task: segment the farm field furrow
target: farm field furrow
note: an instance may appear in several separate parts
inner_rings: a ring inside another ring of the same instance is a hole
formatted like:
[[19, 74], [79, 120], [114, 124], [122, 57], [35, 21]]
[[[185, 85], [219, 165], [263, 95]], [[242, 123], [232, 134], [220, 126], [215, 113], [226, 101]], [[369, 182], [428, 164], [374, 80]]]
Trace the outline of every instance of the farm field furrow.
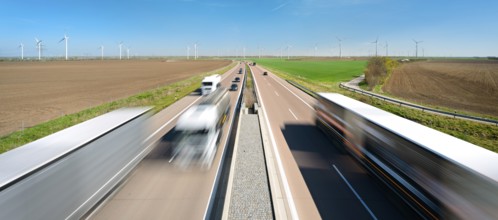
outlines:
[[11, 132], [35, 125], [39, 123], [88, 108], [135, 94], [139, 92], [176, 82], [194, 75], [213, 70], [229, 65], [231, 61], [221, 60], [186, 61], [142, 60], [133, 60], [129, 61], [121, 60], [91, 60], [87, 61], [61, 61], [39, 62], [0, 62], [0, 112], [0, 137]]
[[412, 101], [420, 103], [424, 103], [436, 106], [443, 106], [448, 108], [498, 117], [498, 62], [469, 61], [461, 62], [430, 61], [428, 62], [416, 62], [403, 65], [394, 71], [383, 87], [384, 91], [392, 95], [400, 97]]

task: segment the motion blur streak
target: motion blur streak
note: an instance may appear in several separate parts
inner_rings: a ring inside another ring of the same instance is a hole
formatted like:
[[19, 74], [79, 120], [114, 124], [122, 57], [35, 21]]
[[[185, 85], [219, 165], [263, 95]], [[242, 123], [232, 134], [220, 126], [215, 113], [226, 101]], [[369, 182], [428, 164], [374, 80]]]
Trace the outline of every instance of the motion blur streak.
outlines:
[[221, 129], [227, 119], [230, 108], [230, 97], [226, 88], [220, 88], [215, 90], [201, 100], [201, 103], [190, 108], [179, 118], [175, 130], [180, 133], [176, 138], [173, 148], [173, 160], [175, 164], [182, 168], [187, 167], [197, 161], [202, 167], [206, 169], [210, 168], [217, 150], [217, 147], [221, 137]]
[[320, 93], [318, 99], [319, 103], [316, 107], [318, 125], [327, 133], [342, 138], [345, 148], [361, 163], [389, 187], [397, 193], [417, 212], [424, 218], [435, 219], [498, 219], [498, 213], [495, 209], [498, 205], [498, 154], [392, 114], [339, 94], [325, 93]]
[[149, 108], [134, 108], [130, 109], [120, 109], [84, 122], [0, 155], [0, 219], [79, 219], [103, 197], [111, 189], [124, 178], [141, 159], [135, 156], [141, 152], [143, 147], [141, 143], [144, 139]]

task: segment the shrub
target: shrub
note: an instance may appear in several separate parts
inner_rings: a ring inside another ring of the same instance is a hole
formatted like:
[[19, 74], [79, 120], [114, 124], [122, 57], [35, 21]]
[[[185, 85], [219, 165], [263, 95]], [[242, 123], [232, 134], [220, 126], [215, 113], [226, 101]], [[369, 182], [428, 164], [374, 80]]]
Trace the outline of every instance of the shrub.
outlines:
[[377, 85], [382, 85], [387, 80], [389, 76], [392, 72], [399, 64], [397, 61], [386, 57], [372, 57], [368, 62], [367, 67], [365, 71], [365, 78], [366, 82], [368, 85], [368, 89], [370, 90]]

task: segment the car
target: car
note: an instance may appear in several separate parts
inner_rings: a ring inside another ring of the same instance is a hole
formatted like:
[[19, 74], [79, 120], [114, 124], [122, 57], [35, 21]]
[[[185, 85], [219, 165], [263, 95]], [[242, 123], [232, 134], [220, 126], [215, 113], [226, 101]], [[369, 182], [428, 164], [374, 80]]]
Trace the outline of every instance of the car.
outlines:
[[264, 73], [263, 71], [263, 75], [265, 75], [265, 76], [269, 74], [265, 71]]
[[231, 91], [237, 91], [238, 87], [238, 85], [236, 84], [232, 84], [230, 88]]
[[239, 77], [235, 77], [234, 82], [240, 82], [240, 78]]

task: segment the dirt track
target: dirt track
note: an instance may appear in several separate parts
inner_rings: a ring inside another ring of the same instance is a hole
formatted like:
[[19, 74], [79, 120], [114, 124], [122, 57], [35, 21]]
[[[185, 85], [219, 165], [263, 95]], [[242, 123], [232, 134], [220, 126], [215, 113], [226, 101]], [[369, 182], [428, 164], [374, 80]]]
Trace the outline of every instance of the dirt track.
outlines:
[[167, 62], [160, 60], [123, 61], [115, 60], [113, 61], [63, 61], [41, 62], [0, 62], [0, 136], [4, 135], [21, 128], [22, 122], [27, 127], [52, 119], [64, 114], [72, 113], [110, 101], [129, 96], [139, 92], [185, 79], [196, 74], [217, 69], [227, 65], [231, 62], [229, 61], [177, 61]]
[[486, 61], [431, 61], [427, 62], [418, 62], [406, 64], [395, 70], [390, 78], [383, 88], [383, 90], [393, 95], [417, 102], [440, 106], [444, 106], [453, 109], [496, 116], [498, 117], [498, 62]]

